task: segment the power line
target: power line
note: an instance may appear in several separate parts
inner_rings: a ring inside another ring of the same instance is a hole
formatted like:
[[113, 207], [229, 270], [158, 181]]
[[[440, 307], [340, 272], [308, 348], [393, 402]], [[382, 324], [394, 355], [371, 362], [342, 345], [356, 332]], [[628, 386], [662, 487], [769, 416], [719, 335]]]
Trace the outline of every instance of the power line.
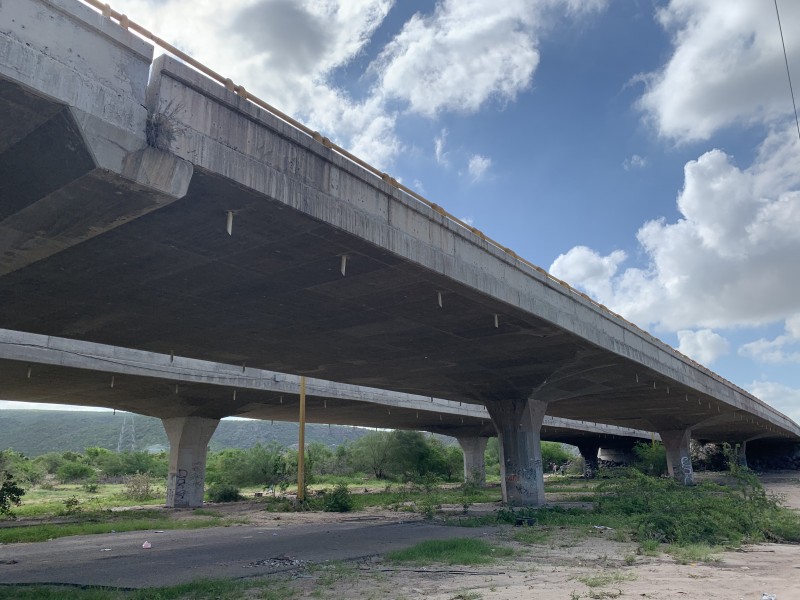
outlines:
[[777, 0], [774, 1], [779, 28], [781, 39], [787, 73], [794, 112], [798, 136], [800, 139], [800, 121], [798, 118], [798, 114], [793, 89], [785, 44], [778, 7]]

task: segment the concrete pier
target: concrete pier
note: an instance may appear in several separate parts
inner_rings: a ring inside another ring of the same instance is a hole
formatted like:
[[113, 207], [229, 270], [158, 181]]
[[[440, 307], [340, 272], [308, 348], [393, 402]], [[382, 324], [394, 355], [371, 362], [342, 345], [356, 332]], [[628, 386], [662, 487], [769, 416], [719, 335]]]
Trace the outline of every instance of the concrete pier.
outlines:
[[544, 485], [541, 452], [541, 427], [547, 403], [531, 399], [500, 402], [487, 402], [486, 407], [497, 430], [500, 452], [501, 483], [504, 502], [511, 505], [522, 506], [539, 506], [544, 504]]
[[681, 482], [685, 485], [694, 485], [693, 472], [691, 463], [690, 446], [691, 432], [688, 428], [682, 430], [660, 431], [661, 438], [666, 450], [668, 471], [670, 476]]
[[170, 457], [167, 490], [166, 507], [178, 508], [199, 507], [203, 505], [207, 446], [220, 420], [198, 417], [176, 417], [162, 419], [170, 444]]
[[598, 453], [600, 448], [600, 441], [588, 440], [577, 445], [579, 451], [584, 461], [584, 477], [588, 479], [596, 478], [599, 465]]
[[488, 441], [488, 437], [468, 436], [459, 436], [457, 439], [464, 455], [464, 480], [482, 486], [486, 484], [485, 452]]

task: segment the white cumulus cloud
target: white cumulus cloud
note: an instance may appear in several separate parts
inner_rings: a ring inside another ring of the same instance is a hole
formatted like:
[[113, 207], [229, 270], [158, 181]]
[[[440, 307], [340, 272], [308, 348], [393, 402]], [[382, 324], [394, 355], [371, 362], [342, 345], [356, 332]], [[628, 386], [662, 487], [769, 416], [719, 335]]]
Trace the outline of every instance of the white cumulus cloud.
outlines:
[[679, 341], [678, 350], [701, 364], [708, 365], [712, 363], [718, 358], [728, 353], [730, 348], [730, 344], [727, 339], [709, 329], [702, 329], [697, 331], [689, 330], [679, 330], [677, 334]]
[[528, 86], [539, 62], [534, 26], [537, 21], [533, 3], [522, 0], [510, 0], [489, 6], [482, 0], [446, 0], [437, 6], [432, 15], [415, 14], [404, 26], [401, 31], [384, 49], [372, 68], [379, 74], [382, 93], [407, 102], [410, 110], [431, 117], [444, 110], [460, 112], [474, 112], [493, 96], [503, 101], [513, 100], [517, 94]]
[[786, 333], [770, 340], [764, 338], [742, 345], [739, 350], [739, 355], [764, 363], [780, 364], [791, 363], [800, 363], [800, 312], [786, 319], [785, 324]]
[[[377, 167], [386, 170], [406, 147], [397, 131], [398, 110], [434, 117], [444, 112], [474, 113], [495, 100], [501, 105], [514, 100], [531, 82], [539, 61], [538, 33], [561, 18], [580, 19], [604, 9], [607, 1], [510, 0], [491, 6], [481, 0], [441, 0], [429, 14], [417, 13], [403, 24], [385, 22], [396, 0], [152, 0], [117, 0], [114, 7], [208, 66], [283, 111], [295, 117]], [[363, 96], [355, 98], [335, 80], [346, 69], [363, 83]], [[375, 32], [383, 25], [398, 28], [384, 45], [372, 48]], [[446, 165], [443, 134], [437, 160]], [[363, 60], [367, 52], [371, 53], [371, 62]]]
[[[774, 5], [763, 0], [672, 0], [656, 12], [657, 19], [672, 36], [673, 52], [667, 63], [658, 71], [642, 76], [646, 89], [639, 105], [650, 117], [661, 135], [681, 141], [708, 139], [715, 131], [732, 124], [770, 123], [793, 112], [787, 79], [782, 46]], [[784, 25], [800, 23], [800, 2], [780, 2], [781, 18]], [[800, 63], [800, 37], [794, 27], [794, 35], [786, 36], [786, 49], [790, 65]]]
[[549, 270], [552, 275], [569, 283], [576, 284], [588, 293], [603, 302], [612, 296], [612, 279], [616, 273], [619, 266], [627, 257], [624, 251], [618, 250], [605, 257], [595, 251], [585, 246], [577, 246], [556, 258]]
[[[713, 150], [686, 164], [684, 187], [676, 199], [681, 218], [671, 224], [662, 219], [646, 222], [636, 235], [647, 264], [642, 268], [629, 268], [618, 273], [618, 254], [603, 257], [583, 249], [574, 249], [566, 254], [574, 262], [566, 273], [559, 257], [551, 268], [559, 276], [584, 289], [609, 307], [644, 327], [654, 325], [670, 331], [692, 328], [714, 328], [764, 324], [784, 319], [800, 311], [800, 195], [800, 145], [792, 126], [768, 135], [753, 163], [747, 169], [737, 166], [733, 158], [720, 150]], [[598, 263], [610, 266], [605, 272], [594, 269]], [[586, 274], [581, 271], [581, 262], [586, 262]]]
[[796, 422], [800, 424], [800, 389], [792, 388], [779, 383], [766, 381], [757, 381], [748, 386], [748, 390], [757, 397], [769, 404]]

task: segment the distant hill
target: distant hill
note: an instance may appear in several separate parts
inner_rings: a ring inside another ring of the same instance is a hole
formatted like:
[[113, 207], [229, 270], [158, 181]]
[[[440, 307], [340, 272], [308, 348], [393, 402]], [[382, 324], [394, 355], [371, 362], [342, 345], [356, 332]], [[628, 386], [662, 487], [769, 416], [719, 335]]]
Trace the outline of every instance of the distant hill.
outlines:
[[[82, 452], [87, 447], [97, 446], [117, 450], [124, 419], [127, 415], [124, 450], [131, 449], [131, 428], [135, 431], [136, 450], [159, 447], [168, 448], [168, 440], [160, 420], [156, 418], [119, 412], [115, 414], [109, 412], [29, 410], [0, 410], [0, 450], [11, 448], [28, 456], [35, 456], [51, 452], [63, 452], [68, 450]], [[298, 439], [298, 424], [292, 423], [231, 419], [221, 421], [210, 443], [211, 449], [216, 451], [226, 448], [249, 448], [258, 443], [265, 444], [275, 441], [284, 446], [296, 446]], [[319, 442], [332, 447], [357, 439], [370, 431], [362, 428], [332, 425], [306, 424], [306, 443]]]

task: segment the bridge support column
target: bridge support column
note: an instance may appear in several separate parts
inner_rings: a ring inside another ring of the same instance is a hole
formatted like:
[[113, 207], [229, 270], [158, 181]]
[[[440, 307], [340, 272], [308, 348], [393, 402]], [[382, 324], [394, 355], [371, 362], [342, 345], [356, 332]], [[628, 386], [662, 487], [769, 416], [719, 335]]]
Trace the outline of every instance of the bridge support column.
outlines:
[[464, 480], [482, 486], [486, 484], [485, 454], [488, 438], [475, 436], [463, 436], [456, 437], [463, 452], [464, 474]]
[[581, 456], [584, 460], [584, 478], [591, 479], [596, 477], [598, 471], [599, 465], [598, 453], [600, 448], [600, 442], [588, 440], [578, 444], [577, 446]]
[[206, 461], [208, 443], [219, 423], [218, 419], [195, 417], [177, 417], [161, 419], [170, 442], [170, 458], [167, 488], [166, 506], [174, 508], [199, 507], [203, 505]]
[[667, 463], [669, 475], [685, 485], [694, 485], [693, 472], [691, 463], [690, 446], [690, 429], [681, 430], [663, 431], [659, 432], [666, 451]]
[[736, 461], [739, 466], [747, 468], [748, 466], [746, 452], [747, 441], [745, 440], [735, 446], [736, 450]]
[[485, 404], [498, 433], [500, 454], [501, 483], [504, 502], [510, 505], [523, 506], [539, 506], [545, 504], [540, 433], [547, 403], [532, 399], [524, 400], [494, 401]]

